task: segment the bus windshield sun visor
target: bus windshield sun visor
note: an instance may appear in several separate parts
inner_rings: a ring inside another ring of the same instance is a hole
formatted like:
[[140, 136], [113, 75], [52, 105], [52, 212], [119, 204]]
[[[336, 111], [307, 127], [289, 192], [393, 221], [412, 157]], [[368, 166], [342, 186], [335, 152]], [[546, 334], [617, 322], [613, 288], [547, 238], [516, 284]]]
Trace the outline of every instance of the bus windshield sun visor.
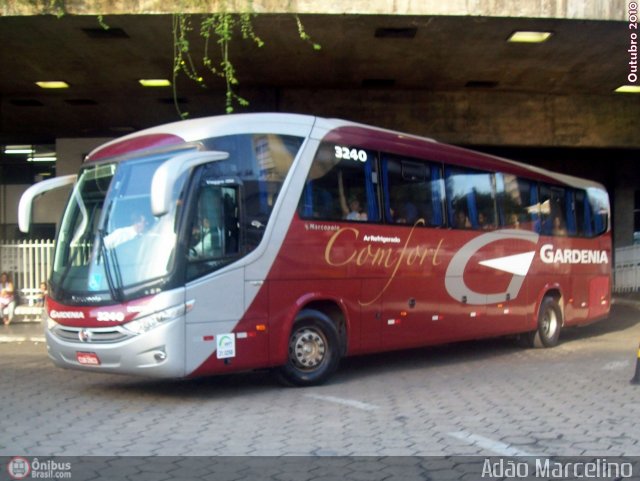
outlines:
[[154, 216], [162, 216], [168, 213], [170, 209], [172, 192], [175, 181], [185, 172], [196, 166], [208, 163], [227, 159], [230, 155], [226, 152], [212, 151], [204, 152], [192, 152], [178, 155], [166, 161], [158, 168], [153, 177], [151, 185], [151, 209]]
[[57, 177], [39, 182], [28, 188], [21, 197], [19, 202], [18, 217], [19, 230], [24, 233], [28, 233], [30, 226], [31, 216], [33, 201], [38, 196], [50, 191], [75, 183], [77, 179], [77, 174], [63, 176]]

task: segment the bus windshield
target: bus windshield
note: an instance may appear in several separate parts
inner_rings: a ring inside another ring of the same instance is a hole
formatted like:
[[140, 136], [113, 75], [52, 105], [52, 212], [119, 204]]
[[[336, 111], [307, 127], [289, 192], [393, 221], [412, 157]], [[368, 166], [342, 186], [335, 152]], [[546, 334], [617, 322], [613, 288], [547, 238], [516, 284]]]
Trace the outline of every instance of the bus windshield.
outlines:
[[[212, 162], [194, 169], [192, 187], [196, 195], [183, 195], [188, 174], [184, 174], [174, 182], [170, 212], [158, 217], [152, 216], [150, 195], [153, 175], [161, 164], [182, 151], [89, 166], [82, 171], [66, 208], [58, 237], [51, 282], [53, 300], [87, 303], [119, 302], [163, 291], [179, 268], [186, 263], [186, 279], [193, 279], [219, 269], [252, 251], [261, 241], [277, 196], [302, 142], [302, 138], [269, 134], [241, 134], [204, 139], [200, 144], [204, 150], [222, 151], [230, 156], [225, 160]], [[179, 226], [184, 215], [191, 222], [183, 242], [179, 241]], [[186, 245], [188, 252], [176, 250]]]
[[176, 182], [173, 192], [172, 210], [164, 216], [155, 217], [151, 214], [150, 197], [151, 181], [156, 168], [176, 152], [140, 159], [91, 166], [83, 170], [72, 193], [63, 218], [58, 238], [51, 281], [55, 297], [59, 297], [63, 291], [65, 295], [119, 300], [141, 290], [148, 294], [159, 290], [171, 271], [175, 257], [173, 253], [176, 246], [178, 200], [185, 181], [185, 176]]

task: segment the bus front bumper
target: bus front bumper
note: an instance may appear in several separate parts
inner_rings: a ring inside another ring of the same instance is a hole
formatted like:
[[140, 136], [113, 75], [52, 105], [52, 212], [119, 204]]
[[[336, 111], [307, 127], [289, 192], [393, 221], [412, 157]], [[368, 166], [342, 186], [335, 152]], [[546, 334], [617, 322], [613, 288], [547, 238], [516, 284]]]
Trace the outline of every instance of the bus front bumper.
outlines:
[[112, 329], [97, 329], [79, 328], [56, 325], [45, 330], [49, 357], [58, 367], [98, 372], [125, 374], [163, 378], [179, 378], [185, 376], [185, 361], [184, 316], [162, 324], [149, 331], [135, 335], [118, 326]]

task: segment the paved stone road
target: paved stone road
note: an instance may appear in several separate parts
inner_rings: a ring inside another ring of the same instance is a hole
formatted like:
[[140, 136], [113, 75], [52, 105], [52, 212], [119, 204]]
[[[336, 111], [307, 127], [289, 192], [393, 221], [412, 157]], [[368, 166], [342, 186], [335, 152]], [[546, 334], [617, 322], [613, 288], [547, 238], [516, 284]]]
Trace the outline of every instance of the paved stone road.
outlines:
[[640, 311], [618, 304], [610, 319], [587, 327], [563, 332], [562, 345], [550, 350], [526, 350], [505, 339], [476, 342], [347, 359], [328, 385], [305, 389], [284, 388], [268, 375], [260, 373], [184, 381], [160, 381], [68, 371], [52, 367], [47, 358], [45, 345], [31, 341], [0, 344], [0, 456], [121, 455], [421, 455], [547, 455], [640, 456], [640, 387], [628, 384], [635, 368], [640, 329]]

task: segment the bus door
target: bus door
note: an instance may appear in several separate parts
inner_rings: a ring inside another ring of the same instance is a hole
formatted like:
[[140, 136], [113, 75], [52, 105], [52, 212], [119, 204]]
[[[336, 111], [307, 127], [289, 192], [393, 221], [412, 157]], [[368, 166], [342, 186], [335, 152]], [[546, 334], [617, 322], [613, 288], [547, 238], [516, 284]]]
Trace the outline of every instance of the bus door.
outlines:
[[386, 348], [410, 347], [441, 341], [447, 334], [447, 326], [438, 321], [442, 298], [442, 247], [446, 242], [442, 227], [444, 223], [444, 192], [441, 166], [434, 163], [384, 153], [381, 160], [381, 172], [384, 204], [383, 209], [386, 224], [394, 227], [387, 231], [387, 236], [397, 241], [388, 274], [389, 278], [382, 297], [382, 345]]
[[[236, 368], [264, 363], [268, 360], [268, 342], [265, 336], [254, 336], [255, 324], [251, 334], [241, 322], [246, 316], [247, 302], [255, 296], [255, 292], [244, 292], [261, 288], [259, 281], [247, 285], [244, 267], [229, 268], [243, 254], [247, 240], [250, 236], [242, 228], [243, 186], [239, 180], [231, 177], [221, 179], [217, 176], [207, 176], [205, 172], [198, 181], [198, 191], [194, 194], [187, 232], [186, 273], [187, 277], [186, 299], [193, 304], [186, 316], [187, 360], [187, 367], [195, 368], [209, 358], [205, 370], [218, 365], [231, 365]], [[255, 345], [259, 339], [262, 345]], [[227, 344], [221, 345], [223, 339]]]

